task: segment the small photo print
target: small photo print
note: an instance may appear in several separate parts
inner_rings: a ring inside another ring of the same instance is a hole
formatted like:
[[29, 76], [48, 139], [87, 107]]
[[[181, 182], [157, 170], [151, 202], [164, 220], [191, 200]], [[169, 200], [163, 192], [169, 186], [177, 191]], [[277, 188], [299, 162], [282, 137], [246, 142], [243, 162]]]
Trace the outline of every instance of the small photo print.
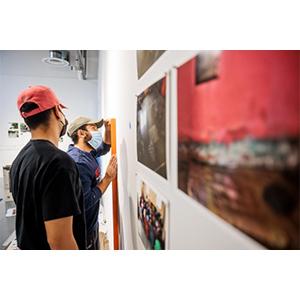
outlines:
[[147, 71], [160, 57], [165, 51], [166, 50], [137, 50], [137, 67], [138, 79], [140, 79]]
[[12, 130], [18, 130], [19, 128], [19, 123], [15, 122], [10, 122], [9, 125], [10, 125], [9, 129]]
[[137, 177], [137, 188], [138, 186], [137, 200], [138, 232], [144, 246], [148, 250], [163, 250], [167, 249], [167, 243], [168, 225], [168, 205], [167, 201], [150, 188], [148, 184], [141, 180]]
[[218, 78], [218, 67], [221, 51], [203, 51], [196, 56], [196, 84], [198, 84], [214, 79]]
[[15, 122], [10, 122], [9, 124], [8, 133], [8, 137], [11, 138], [19, 138], [20, 133], [19, 130], [19, 123]]
[[19, 131], [8, 130], [8, 137], [11, 138], [19, 138]]
[[30, 132], [30, 130], [28, 126], [24, 123], [20, 123], [20, 129], [21, 135], [23, 133]]

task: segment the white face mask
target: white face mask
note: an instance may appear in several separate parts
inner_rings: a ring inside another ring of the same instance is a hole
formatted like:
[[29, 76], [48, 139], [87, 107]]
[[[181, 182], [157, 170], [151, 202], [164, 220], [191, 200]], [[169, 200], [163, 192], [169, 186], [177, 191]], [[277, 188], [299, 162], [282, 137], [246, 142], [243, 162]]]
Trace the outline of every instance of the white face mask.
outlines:
[[87, 141], [89, 142], [87, 143], [95, 149], [98, 149], [99, 147], [102, 143], [102, 135], [100, 131], [92, 131], [94, 132], [90, 132], [92, 136], [91, 140]]

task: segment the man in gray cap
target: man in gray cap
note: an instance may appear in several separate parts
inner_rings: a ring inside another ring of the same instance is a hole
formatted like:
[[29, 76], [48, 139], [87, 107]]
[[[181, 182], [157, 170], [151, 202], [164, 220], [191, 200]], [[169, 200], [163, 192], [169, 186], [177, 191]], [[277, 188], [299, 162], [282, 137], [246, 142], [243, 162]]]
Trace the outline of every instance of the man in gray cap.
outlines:
[[[87, 249], [92, 250], [99, 250], [99, 229], [98, 218], [100, 199], [103, 194], [116, 175], [117, 169], [117, 162], [116, 157], [112, 155], [104, 176], [101, 180], [101, 173], [99, 165], [99, 157], [106, 154], [110, 151], [111, 137], [111, 120], [95, 120], [85, 117], [79, 117], [69, 124], [68, 133], [74, 144], [69, 145], [68, 153], [74, 160], [78, 168], [83, 189], [85, 210], [87, 233]], [[99, 129], [104, 123], [105, 129], [104, 137], [102, 140], [102, 135]]]

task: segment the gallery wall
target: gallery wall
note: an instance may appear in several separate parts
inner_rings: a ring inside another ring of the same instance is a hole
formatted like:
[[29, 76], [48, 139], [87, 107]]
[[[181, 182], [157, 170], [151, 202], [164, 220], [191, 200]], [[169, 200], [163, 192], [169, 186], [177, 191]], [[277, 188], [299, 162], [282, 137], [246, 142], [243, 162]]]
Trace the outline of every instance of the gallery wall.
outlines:
[[[99, 59], [99, 101], [103, 117], [112, 117], [117, 119], [117, 133], [118, 175], [120, 217], [121, 247], [125, 249], [145, 249], [138, 233], [137, 206], [137, 195], [139, 191], [137, 177], [144, 181], [168, 202], [169, 215], [168, 224], [168, 234], [167, 249], [259, 249], [263, 247], [255, 241], [205, 208], [178, 189], [177, 162], [177, 75], [176, 68], [187, 62], [196, 55], [196, 51], [166, 51], [138, 81], [136, 51], [101, 51]], [[167, 179], [160, 176], [150, 169], [138, 162], [137, 155], [136, 125], [137, 119], [137, 102], [138, 96], [154, 83], [168, 74], [166, 83], [167, 87], [166, 103], [167, 117], [166, 131], [167, 135], [166, 151], [167, 155]], [[112, 207], [108, 192], [104, 200], [105, 213], [109, 224], [108, 233], [111, 249], [113, 248], [112, 223]]]

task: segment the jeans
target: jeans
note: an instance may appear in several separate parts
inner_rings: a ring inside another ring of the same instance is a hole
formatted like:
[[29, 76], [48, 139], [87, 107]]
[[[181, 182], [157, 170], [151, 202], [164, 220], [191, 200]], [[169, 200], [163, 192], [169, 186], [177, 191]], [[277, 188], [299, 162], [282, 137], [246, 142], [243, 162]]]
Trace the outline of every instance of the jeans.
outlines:
[[97, 225], [96, 229], [88, 235], [87, 240], [87, 250], [100, 250], [99, 235], [99, 225]]

